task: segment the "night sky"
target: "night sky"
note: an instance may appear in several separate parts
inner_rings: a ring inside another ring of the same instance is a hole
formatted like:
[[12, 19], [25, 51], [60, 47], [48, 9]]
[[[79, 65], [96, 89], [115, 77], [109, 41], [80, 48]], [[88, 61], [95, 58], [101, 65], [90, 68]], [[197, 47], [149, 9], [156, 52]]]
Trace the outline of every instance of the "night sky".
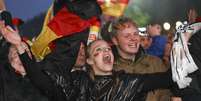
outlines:
[[[168, 22], [179, 20], [185, 20], [186, 16], [186, 12], [189, 7], [197, 7], [195, 8], [199, 9], [199, 14], [201, 14], [201, 0], [140, 0], [141, 2], [140, 7], [141, 7], [145, 10], [143, 11], [149, 12], [153, 21], [161, 21], [159, 22], [170, 21]], [[26, 20], [29, 19], [43, 11], [46, 11], [51, 4], [51, 2], [54, 0], [5, 0], [7, 8], [12, 13], [14, 17], [18, 17], [24, 19], [22, 20]]]
[[13, 17], [18, 17], [24, 20], [25, 20], [29, 19], [43, 11], [46, 11], [51, 4], [51, 2], [54, 0], [4, 0], [6, 5], [6, 9], [12, 13]]
[[199, 14], [200, 17], [201, 13], [201, 0], [137, 0], [140, 1], [140, 6], [144, 11], [149, 13], [152, 21], [164, 22], [168, 21], [169, 22], [174, 22], [178, 20], [180, 20], [182, 21], [186, 19], [187, 14], [187, 10], [190, 8], [195, 7], [197, 10]]

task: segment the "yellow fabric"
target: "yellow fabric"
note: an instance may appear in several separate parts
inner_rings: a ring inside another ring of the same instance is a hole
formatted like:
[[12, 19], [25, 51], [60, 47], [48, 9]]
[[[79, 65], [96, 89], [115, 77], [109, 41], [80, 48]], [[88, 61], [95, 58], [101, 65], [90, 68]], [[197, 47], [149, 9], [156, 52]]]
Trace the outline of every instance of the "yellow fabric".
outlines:
[[26, 40], [26, 43], [30, 46], [34, 45], [33, 44], [32, 41], [28, 40]]
[[112, 3], [108, 3], [110, 4], [104, 3], [106, 4], [102, 4], [101, 7], [101, 8], [103, 12], [103, 14], [112, 16], [117, 17], [118, 17], [122, 16], [124, 11], [127, 6], [127, 4], [121, 3], [114, 3], [116, 4]]
[[90, 26], [90, 30], [88, 38], [87, 45], [95, 40], [97, 40], [99, 31], [100, 31], [100, 27], [98, 26], [97, 26], [93, 25], [95, 26]]
[[98, 33], [100, 28], [99, 26], [91, 26], [90, 28], [90, 32], [94, 32]]
[[48, 11], [46, 15], [42, 30], [38, 37], [36, 39], [33, 43], [32, 47], [31, 45], [31, 50], [33, 54], [37, 60], [42, 60], [45, 56], [51, 52], [50, 48], [48, 47], [49, 43], [58, 38], [62, 36], [57, 36], [47, 25], [50, 20], [51, 20], [53, 16], [52, 11], [52, 6], [51, 6]]

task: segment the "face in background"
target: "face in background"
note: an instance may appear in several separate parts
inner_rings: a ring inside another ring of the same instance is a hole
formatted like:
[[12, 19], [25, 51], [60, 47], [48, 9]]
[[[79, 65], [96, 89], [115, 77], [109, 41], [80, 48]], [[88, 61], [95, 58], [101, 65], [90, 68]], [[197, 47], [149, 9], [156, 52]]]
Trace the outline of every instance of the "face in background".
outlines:
[[11, 65], [15, 70], [16, 72], [22, 74], [20, 75], [25, 75], [26, 73], [24, 68], [22, 64], [18, 55], [17, 50], [14, 46], [11, 46], [9, 50], [8, 58]]
[[94, 42], [89, 47], [88, 51], [89, 57], [87, 59], [87, 63], [91, 66], [94, 71], [95, 75], [108, 75], [112, 74], [113, 64], [114, 60], [114, 56], [113, 56], [111, 48], [108, 43], [102, 40], [98, 40]]
[[141, 36], [141, 40], [140, 43], [143, 48], [144, 49], [148, 49], [151, 45], [152, 41], [151, 37], [147, 36]]
[[117, 35], [112, 38], [113, 43], [117, 46], [117, 49], [120, 56], [126, 59], [132, 59], [133, 57], [134, 56], [135, 56], [139, 49], [140, 43], [140, 39], [139, 32], [137, 28], [131, 24], [129, 24], [123, 28], [118, 30], [117, 33]]
[[155, 25], [150, 25], [147, 27], [147, 31], [150, 36], [153, 36], [160, 35], [160, 34], [162, 30], [161, 26], [158, 24], [153, 24]]
[[75, 65], [75, 67], [79, 67], [84, 65], [86, 62], [85, 48], [85, 46], [82, 42], [80, 48], [78, 55]]

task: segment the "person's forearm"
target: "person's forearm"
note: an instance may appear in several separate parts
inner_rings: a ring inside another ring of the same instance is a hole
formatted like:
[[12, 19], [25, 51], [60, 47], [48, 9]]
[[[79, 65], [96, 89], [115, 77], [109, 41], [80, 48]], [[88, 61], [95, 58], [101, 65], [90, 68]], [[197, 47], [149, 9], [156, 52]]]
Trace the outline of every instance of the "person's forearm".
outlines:
[[15, 45], [19, 54], [21, 54], [25, 53], [25, 51], [27, 48], [22, 42], [18, 42], [20, 43]]
[[[21, 55], [19, 55], [24, 67], [27, 73], [27, 75], [30, 79], [33, 84], [41, 90], [41, 91], [49, 96], [49, 95], [53, 95], [54, 91], [54, 89], [56, 89], [49, 77], [45, 74], [43, 73], [42, 69], [39, 64], [38, 64], [31, 60], [26, 52], [22, 53]], [[48, 95], [47, 93], [48, 91]]]
[[171, 73], [169, 69], [167, 72], [161, 73], [148, 74], [144, 76], [144, 84], [143, 91], [147, 92], [148, 91], [160, 88], [170, 88], [171, 86], [172, 84], [173, 86], [173, 82], [171, 78]]

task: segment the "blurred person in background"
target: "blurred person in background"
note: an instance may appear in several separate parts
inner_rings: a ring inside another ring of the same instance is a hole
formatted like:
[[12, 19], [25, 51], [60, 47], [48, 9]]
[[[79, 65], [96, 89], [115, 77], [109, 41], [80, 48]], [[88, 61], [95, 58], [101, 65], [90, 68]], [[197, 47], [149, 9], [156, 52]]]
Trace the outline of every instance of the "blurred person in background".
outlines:
[[[4, 54], [7, 54], [7, 58], [4, 63], [1, 63], [0, 70], [1, 81], [0, 81], [2, 85], [1, 86], [1, 92], [0, 97], [1, 101], [48, 101], [46, 97], [34, 86], [28, 77], [27, 78], [26, 72], [22, 64], [18, 55], [17, 50], [15, 46], [11, 45], [8, 49]], [[6, 47], [1, 47], [0, 51], [1, 50]], [[28, 50], [28, 46], [24, 46], [27, 47]]]
[[161, 59], [163, 58], [164, 54], [165, 46], [167, 43], [167, 37], [161, 35], [161, 33], [162, 29], [160, 25], [156, 23], [151, 23], [153, 24], [149, 24], [147, 28], [147, 32], [150, 36], [152, 38], [152, 42], [151, 45], [146, 51], [148, 54], [159, 57]]
[[141, 40], [140, 38], [140, 43], [144, 50], [148, 49], [151, 45], [152, 41], [152, 38], [146, 33], [145, 32], [143, 33], [139, 32], [141, 33], [140, 36]]

